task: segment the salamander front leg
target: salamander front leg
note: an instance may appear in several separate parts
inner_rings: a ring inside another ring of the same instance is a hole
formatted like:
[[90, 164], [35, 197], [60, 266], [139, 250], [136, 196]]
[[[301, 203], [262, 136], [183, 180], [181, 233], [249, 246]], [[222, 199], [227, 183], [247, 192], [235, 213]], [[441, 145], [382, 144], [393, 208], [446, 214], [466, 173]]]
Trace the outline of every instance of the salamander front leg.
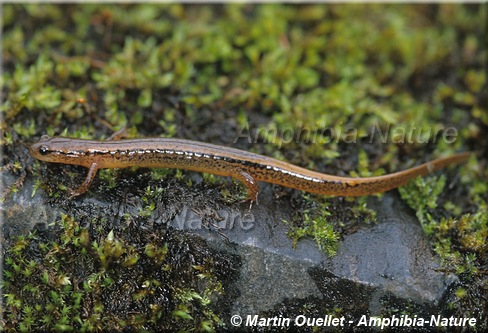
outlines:
[[247, 198], [242, 201], [243, 202], [248, 202], [249, 200], [250, 204], [249, 208], [250, 210], [254, 201], [257, 205], [258, 199], [259, 189], [258, 182], [248, 173], [241, 170], [240, 170], [235, 174], [232, 176], [237, 179], [243, 183], [246, 186], [247, 190]]
[[70, 198], [72, 198], [80, 195], [86, 192], [89, 187], [93, 181], [96, 175], [98, 170], [98, 166], [97, 163], [93, 163], [90, 167], [88, 171], [88, 173], [84, 181], [77, 189], [73, 190], [70, 191]]

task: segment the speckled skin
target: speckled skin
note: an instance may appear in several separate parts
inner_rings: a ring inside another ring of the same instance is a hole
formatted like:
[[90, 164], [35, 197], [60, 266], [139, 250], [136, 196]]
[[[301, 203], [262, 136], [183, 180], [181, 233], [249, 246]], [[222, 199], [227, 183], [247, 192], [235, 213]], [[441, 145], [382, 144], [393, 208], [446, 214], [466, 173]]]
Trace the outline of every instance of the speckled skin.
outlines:
[[244, 183], [248, 190], [248, 200], [256, 201], [259, 190], [257, 182], [259, 181], [271, 183], [309, 192], [327, 195], [350, 196], [362, 196], [387, 191], [402, 185], [412, 178], [424, 175], [454, 163], [458, 163], [467, 160], [472, 153], [462, 153], [432, 161], [404, 171], [378, 177], [360, 178], [337, 177], [308, 170], [279, 160], [238, 149], [187, 140], [164, 138], [158, 138], [106, 141], [96, 141], [57, 137], [43, 136], [39, 142], [32, 145], [30, 151], [33, 157], [46, 162], [80, 165], [89, 169], [88, 175], [82, 185], [71, 194], [74, 196], [82, 194], [87, 190], [94, 178], [98, 169], [105, 168], [122, 168], [136, 166], [154, 168], [177, 168], [233, 177]]

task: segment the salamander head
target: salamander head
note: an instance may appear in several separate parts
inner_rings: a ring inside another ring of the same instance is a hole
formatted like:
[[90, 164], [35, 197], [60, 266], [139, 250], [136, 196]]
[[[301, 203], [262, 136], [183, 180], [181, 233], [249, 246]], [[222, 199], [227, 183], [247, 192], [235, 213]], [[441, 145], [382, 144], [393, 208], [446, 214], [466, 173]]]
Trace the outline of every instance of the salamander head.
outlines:
[[44, 134], [39, 141], [29, 147], [30, 154], [36, 159], [47, 162], [80, 165], [89, 165], [90, 161], [85, 156], [83, 148], [81, 144], [82, 140], [79, 140], [61, 137], [50, 137]]

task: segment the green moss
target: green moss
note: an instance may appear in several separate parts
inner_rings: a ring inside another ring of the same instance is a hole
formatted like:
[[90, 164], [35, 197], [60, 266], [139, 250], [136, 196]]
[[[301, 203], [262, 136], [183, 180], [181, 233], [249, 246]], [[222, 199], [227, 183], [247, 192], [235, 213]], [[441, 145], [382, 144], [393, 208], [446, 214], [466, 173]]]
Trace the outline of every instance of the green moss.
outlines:
[[[149, 136], [179, 137], [230, 145], [236, 128], [249, 128], [254, 137], [242, 147], [320, 171], [339, 175], [368, 176], [392, 172], [412, 166], [416, 159], [469, 149], [484, 151], [488, 115], [483, 94], [486, 78], [483, 68], [487, 54], [481, 29], [486, 17], [486, 6], [454, 4], [423, 5], [327, 4], [286, 5], [274, 4], [183, 5], [179, 4], [62, 5], [52, 4], [8, 4], [3, 7], [2, 72], [2, 148], [7, 158], [24, 166], [31, 162], [19, 149], [18, 142], [29, 143], [42, 134], [101, 139], [127, 123], [132, 137]], [[457, 178], [447, 171], [445, 177], [418, 180], [401, 190], [404, 200], [413, 208], [437, 251], [452, 271], [474, 272], [483, 271], [482, 258], [487, 255], [484, 245], [487, 206], [488, 176], [479, 163], [471, 161], [469, 166], [461, 168], [460, 182], [454, 185], [461, 195], [449, 194], [451, 182]], [[338, 232], [352, 223], [374, 220], [374, 214], [362, 198], [339, 200], [305, 196], [298, 202], [290, 233], [295, 242], [306, 236], [314, 238], [322, 249], [331, 253], [335, 251]], [[157, 169], [138, 171], [101, 171], [98, 176], [99, 193], [135, 190], [142, 203], [137, 218], [144, 219], [161, 210], [161, 179], [194, 185], [187, 172]], [[114, 264], [128, 270], [139, 267], [141, 260], [149, 260], [143, 252], [147, 242], [135, 250], [114, 229], [113, 240], [107, 239], [109, 230], [97, 236], [97, 250], [92, 249], [92, 240], [82, 228], [71, 247], [82, 253], [78, 259], [110, 268]], [[43, 163], [35, 164], [27, 177], [35, 177], [33, 195], [45, 188], [52, 203], [61, 203], [68, 188], [79, 186], [84, 176], [75, 168], [67, 168], [65, 173]], [[81, 327], [72, 301], [64, 314], [49, 310], [39, 320], [36, 306], [15, 309], [16, 329], [25, 330], [42, 326], [60, 330]], [[146, 319], [140, 314], [112, 321], [104, 315], [107, 305], [96, 299], [87, 304], [89, 316], [81, 319], [87, 330], [139, 326]], [[27, 280], [18, 279], [31, 292], [35, 275], [28, 264], [14, 260], [6, 275], [30, 274]], [[207, 323], [211, 315], [201, 319], [189, 310], [200, 305], [205, 296], [189, 300], [180, 310], [188, 313], [203, 331], [212, 326]], [[86, 285], [94, 293], [100, 292], [100, 282], [110, 288], [114, 280], [94, 270]], [[450, 126], [459, 127], [459, 137], [453, 142], [433, 141], [437, 129]], [[154, 322], [175, 310], [162, 314], [156, 303], [147, 310]], [[420, 134], [407, 143], [400, 140], [413, 125]], [[63, 251], [64, 241], [46, 245], [47, 252]], [[136, 299], [143, 300], [159, 287], [152, 283]], [[12, 306], [20, 302], [20, 295], [11, 291], [9, 299]], [[235, 196], [226, 185], [221, 191], [224, 199]], [[383, 138], [373, 133], [379, 129], [390, 129]], [[213, 183], [221, 178], [204, 176], [205, 183]], [[125, 212], [124, 222], [134, 221], [132, 214]], [[73, 258], [67, 255], [50, 259], [61, 260]], [[148, 184], [134, 190], [135, 182]], [[96, 233], [104, 227], [95, 225]]]
[[325, 216], [318, 216], [314, 218], [310, 218], [308, 214], [304, 214], [303, 226], [289, 229], [288, 236], [292, 238], [293, 246], [296, 247], [298, 240], [306, 236], [312, 237], [320, 250], [326, 252], [329, 256], [333, 256], [336, 252], [338, 247], [339, 234], [335, 232], [332, 223], [329, 222]]
[[334, 230], [334, 224], [327, 220], [331, 215], [328, 209], [329, 203], [324, 201], [320, 206], [309, 209], [300, 214], [301, 220], [293, 224], [289, 221], [284, 221], [282, 222], [291, 226], [287, 234], [292, 240], [293, 247], [296, 247], [299, 240], [305, 237], [312, 237], [321, 251], [326, 252], [329, 256], [333, 256], [336, 252], [339, 244], [338, 242], [340, 236], [338, 232]]
[[[12, 239], [5, 254], [3, 289], [5, 328], [9, 330], [29, 331], [34, 330], [58, 331], [75, 330], [94, 331], [102, 329], [113, 329], [153, 327], [171, 327], [183, 330], [193, 329], [211, 331], [223, 323], [210, 307], [215, 296], [222, 293], [222, 285], [209, 268], [213, 265], [204, 261], [197, 265], [193, 262], [194, 285], [177, 281], [171, 282], [173, 271], [178, 269], [169, 263], [167, 242], [156, 241], [136, 246], [123, 235], [111, 230], [104, 236], [81, 226], [77, 221], [64, 214], [59, 222], [59, 232], [48, 241], [34, 233]], [[132, 295], [133, 304], [128, 312], [122, 311], [112, 313], [114, 304], [129, 301], [123, 299], [127, 294]], [[172, 317], [165, 316], [169, 312], [173, 313]], [[122, 277], [132, 276], [129, 281]], [[162, 296], [166, 302], [158, 301]], [[201, 288], [200, 283], [206, 287]]]
[[61, 99], [61, 92], [54, 86], [48, 83], [52, 78], [52, 72], [54, 63], [42, 54], [37, 60], [35, 64], [26, 69], [18, 64], [13, 74], [8, 73], [4, 73], [4, 81], [9, 83], [10, 92], [9, 96], [4, 102], [1, 109], [5, 114], [6, 119], [15, 119], [16, 115], [24, 108], [31, 110], [35, 108], [46, 109], [50, 109], [59, 106]]
[[429, 211], [436, 208], [439, 194], [443, 191], [446, 181], [444, 175], [439, 177], [429, 177], [425, 178], [419, 177], [405, 186], [399, 188], [399, 191], [402, 198], [416, 213], [416, 215], [422, 226], [427, 235], [433, 234], [437, 222], [433, 220], [432, 215]]
[[[452, 202], [448, 202], [444, 207], [456, 215], [437, 217], [439, 214], [435, 211], [438, 207], [439, 197], [445, 190], [445, 177], [443, 176], [437, 179], [433, 177], [425, 178], [418, 178], [400, 189], [400, 194], [409, 206], [414, 210], [426, 233], [432, 240], [434, 249], [441, 259], [444, 267], [458, 274], [463, 274], [475, 279], [483, 265], [483, 258], [488, 252], [486, 241], [488, 237], [488, 212], [486, 198], [479, 196], [487, 187], [487, 182], [481, 182], [476, 186], [470, 187], [470, 192], [464, 199], [468, 202], [476, 202], [481, 209], [475, 213], [463, 213], [463, 208], [456, 205]], [[484, 172], [479, 169], [473, 158], [469, 167], [462, 173]], [[469, 178], [470, 184], [474, 178]]]

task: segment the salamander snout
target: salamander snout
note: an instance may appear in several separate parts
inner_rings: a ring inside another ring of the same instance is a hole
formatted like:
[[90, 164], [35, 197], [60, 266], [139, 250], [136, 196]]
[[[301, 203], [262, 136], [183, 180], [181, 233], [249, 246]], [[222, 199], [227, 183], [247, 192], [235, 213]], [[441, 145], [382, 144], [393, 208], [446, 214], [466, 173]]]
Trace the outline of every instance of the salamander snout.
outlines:
[[51, 154], [53, 150], [50, 145], [49, 142], [52, 138], [46, 135], [43, 135], [39, 141], [39, 142], [32, 144], [29, 148], [31, 155], [37, 159], [44, 160], [46, 160], [45, 156], [46, 157]]
[[45, 157], [49, 155], [51, 151], [50, 147], [47, 145], [40, 142], [34, 144], [29, 147], [29, 150], [32, 156], [38, 159], [44, 160], [43, 159], [42, 157]]
[[88, 140], [81, 140], [62, 137], [50, 137], [44, 134], [37, 143], [32, 144], [29, 148], [30, 154], [36, 159], [47, 162], [80, 165], [89, 167], [94, 161], [83, 154], [88, 150], [87, 145]]

